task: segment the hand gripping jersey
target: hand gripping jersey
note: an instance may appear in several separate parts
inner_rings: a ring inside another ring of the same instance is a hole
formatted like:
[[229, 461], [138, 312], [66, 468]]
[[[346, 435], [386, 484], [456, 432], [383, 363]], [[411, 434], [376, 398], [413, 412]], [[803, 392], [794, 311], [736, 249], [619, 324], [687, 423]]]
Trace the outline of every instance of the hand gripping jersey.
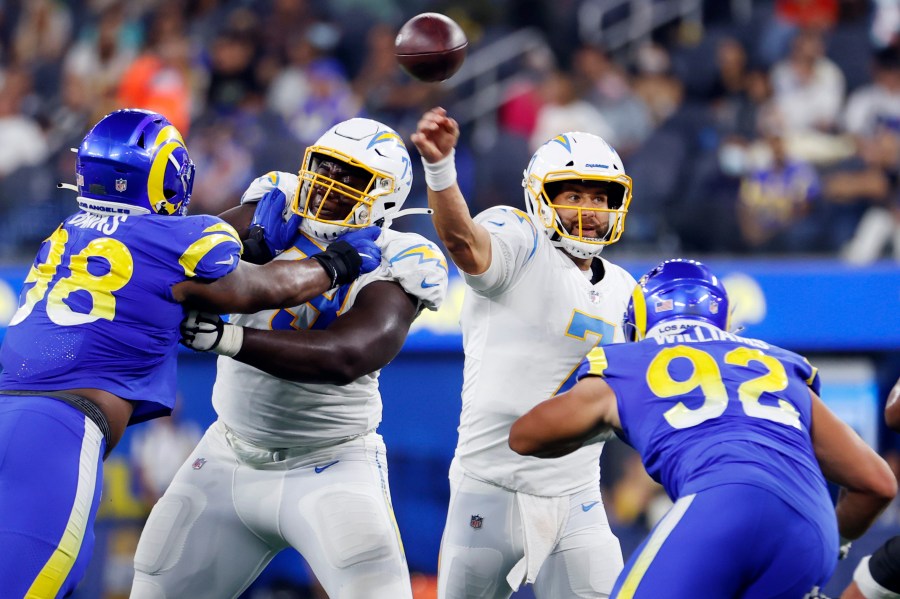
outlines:
[[191, 278], [215, 280], [231, 272], [237, 265], [243, 247], [235, 230], [217, 217], [207, 216], [176, 217], [151, 215], [131, 216], [102, 216], [82, 211], [68, 218], [41, 246], [21, 292], [18, 310], [12, 318], [0, 354], [4, 372], [0, 375], [0, 390], [54, 390], [76, 388], [99, 388], [135, 403], [130, 424], [169, 414], [175, 402], [178, 329], [185, 311], [171, 296], [172, 285]]
[[801, 356], [758, 340], [739, 337], [704, 324], [683, 328], [688, 321], [673, 321], [670, 335], [650, 337], [640, 342], [594, 349], [588, 358], [589, 366], [580, 376], [601, 375], [616, 393], [619, 414], [627, 442], [639, 452], [649, 475], [664, 486], [672, 500], [710, 488], [731, 483], [750, 484], [766, 489], [792, 506], [802, 506], [797, 513], [821, 527], [826, 525], [837, 546], [833, 507], [810, 440], [811, 400], [807, 387], [818, 393], [819, 383], [817, 371]]
[[[382, 407], [378, 384], [379, 371], [368, 374], [347, 385], [313, 384], [286, 381], [227, 357], [220, 357], [213, 395], [213, 405], [220, 418], [241, 437], [259, 446], [273, 448], [328, 445], [345, 438], [351, 438], [375, 429], [381, 421]], [[262, 311], [255, 314], [233, 316], [231, 322], [252, 328], [274, 330], [324, 330], [341, 315], [351, 309], [358, 294], [367, 285], [376, 281], [394, 281], [418, 300], [420, 308], [438, 309], [446, 295], [448, 283], [447, 261], [437, 247], [419, 235], [385, 229], [378, 241], [382, 254], [382, 264], [375, 271], [360, 276], [355, 282], [332, 290], [303, 305], [288, 309]], [[276, 260], [300, 260], [323, 250], [325, 246], [302, 234], [293, 246], [277, 256]]]
[[536, 228], [525, 212], [508, 207], [495, 207], [481, 213], [474, 219], [489, 231], [492, 241], [492, 263], [487, 272], [477, 276], [466, 276], [468, 286], [461, 316], [465, 356], [462, 409], [455, 463], [471, 476], [510, 489], [537, 495], [565, 495], [598, 486], [600, 447], [595, 444], [558, 459], [546, 460], [518, 455], [508, 448], [509, 426], [520, 415], [561, 390], [586, 354], [596, 345], [624, 341], [621, 321], [636, 280], [622, 269], [603, 259], [605, 277], [595, 285], [565, 254], [554, 248], [543, 231]]

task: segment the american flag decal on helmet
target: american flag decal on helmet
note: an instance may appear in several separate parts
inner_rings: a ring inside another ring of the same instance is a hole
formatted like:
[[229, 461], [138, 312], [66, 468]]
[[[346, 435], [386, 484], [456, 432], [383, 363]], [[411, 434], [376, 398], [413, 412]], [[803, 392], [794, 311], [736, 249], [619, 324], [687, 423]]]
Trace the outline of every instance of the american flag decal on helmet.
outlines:
[[655, 309], [656, 312], [670, 311], [674, 309], [673, 300], [669, 299], [665, 300], [656, 302]]

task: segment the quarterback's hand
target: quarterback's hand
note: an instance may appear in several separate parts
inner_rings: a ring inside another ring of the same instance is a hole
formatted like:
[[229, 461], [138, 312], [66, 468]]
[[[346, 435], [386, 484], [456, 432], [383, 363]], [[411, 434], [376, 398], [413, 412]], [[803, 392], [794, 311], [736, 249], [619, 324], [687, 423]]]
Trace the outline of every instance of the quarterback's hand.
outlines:
[[416, 132], [411, 135], [411, 140], [415, 145], [424, 161], [428, 163], [435, 163], [449, 156], [455, 147], [460, 134], [459, 125], [455, 120], [448, 116], [445, 109], [438, 107], [425, 113], [418, 122]]
[[256, 206], [250, 228], [250, 235], [252, 239], [255, 235], [262, 240], [273, 257], [291, 246], [297, 234], [302, 218], [291, 210], [290, 202], [281, 189], [275, 188], [261, 197]]
[[180, 325], [181, 343], [192, 350], [204, 352], [212, 351], [218, 354], [232, 357], [240, 351], [243, 338], [243, 327], [234, 325], [224, 322], [220, 315], [194, 310], [190, 310]]
[[376, 245], [376, 241], [381, 233], [381, 227], [370, 226], [360, 229], [352, 229], [339, 237], [336, 241], [341, 242], [345, 242], [351, 246], [359, 255], [362, 261], [359, 270], [360, 274], [368, 273], [376, 269], [381, 264], [381, 249]]

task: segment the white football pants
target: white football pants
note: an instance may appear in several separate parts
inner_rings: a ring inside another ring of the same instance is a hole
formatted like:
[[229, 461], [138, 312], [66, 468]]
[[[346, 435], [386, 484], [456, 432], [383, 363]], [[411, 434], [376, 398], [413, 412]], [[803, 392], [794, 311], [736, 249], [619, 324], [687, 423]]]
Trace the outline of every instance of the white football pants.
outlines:
[[223, 599], [240, 595], [279, 551], [291, 546], [301, 553], [331, 599], [412, 599], [406, 560], [391, 506], [385, 448], [381, 436], [374, 432], [336, 446], [307, 451], [298, 448], [273, 453], [236, 439], [220, 421], [211, 426], [153, 510], [142, 533], [135, 556], [135, 578], [130, 599]]
[[[508, 599], [513, 591], [505, 577], [526, 553], [521, 513], [515, 492], [471, 478], [460, 473], [452, 473], [450, 504], [441, 546], [438, 585], [438, 599]], [[550, 532], [559, 539], [540, 568], [534, 584], [534, 591], [537, 599], [575, 599], [608, 597], [623, 566], [623, 560], [619, 542], [610, 529], [598, 487], [568, 496], [568, 515], [561, 531]]]

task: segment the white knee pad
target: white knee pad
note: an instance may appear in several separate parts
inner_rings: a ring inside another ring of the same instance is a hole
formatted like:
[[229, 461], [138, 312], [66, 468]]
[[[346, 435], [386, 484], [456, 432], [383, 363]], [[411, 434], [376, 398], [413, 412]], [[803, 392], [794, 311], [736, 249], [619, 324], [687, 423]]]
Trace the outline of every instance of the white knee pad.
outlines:
[[[490, 548], [472, 548], [456, 546], [448, 547], [444, 546], [441, 551], [440, 566], [442, 573], [439, 579], [439, 599], [455, 599], [459, 598], [476, 599], [487, 599], [502, 596], [508, 597], [512, 591], [508, 586], [505, 579], [506, 572], [502, 571], [503, 557], [500, 551]], [[501, 585], [505, 588], [504, 592], [499, 591]]]
[[330, 487], [309, 495], [300, 501], [300, 510], [316, 531], [326, 558], [337, 568], [346, 568], [362, 562], [376, 561], [388, 558], [395, 552], [400, 552], [399, 536], [392, 524], [390, 514], [382, 496], [374, 497], [371, 489], [365, 485], [344, 484], [340, 488]]
[[164, 590], [151, 579], [138, 575], [134, 580], [129, 599], [168, 599]]
[[[170, 568], [180, 560], [187, 536], [193, 524], [206, 507], [208, 498], [196, 488], [184, 484], [173, 487], [153, 508], [139, 540], [134, 559], [135, 571], [153, 575]], [[157, 595], [145, 595], [152, 598]]]

